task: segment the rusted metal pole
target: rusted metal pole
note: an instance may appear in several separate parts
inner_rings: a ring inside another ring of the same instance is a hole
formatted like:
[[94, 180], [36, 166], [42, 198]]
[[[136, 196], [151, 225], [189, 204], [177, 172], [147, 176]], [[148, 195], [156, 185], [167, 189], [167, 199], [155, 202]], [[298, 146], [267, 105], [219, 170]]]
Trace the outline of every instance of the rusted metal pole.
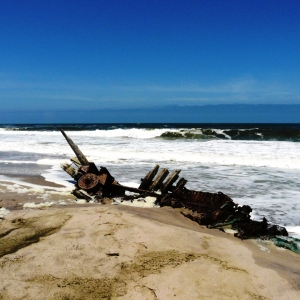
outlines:
[[141, 194], [147, 194], [147, 195], [160, 198], [163, 195], [158, 194], [154, 192], [149, 191], [137, 188], [130, 187], [118, 184], [114, 184], [114, 183], [111, 185], [128, 191], [129, 191]]
[[82, 166], [83, 165], [88, 165], [89, 163], [89, 161], [87, 159], [78, 147], [72, 140], [72, 139], [68, 137], [66, 133], [65, 133], [63, 129], [60, 129], [60, 130], [63, 135], [74, 152], [78, 159]]

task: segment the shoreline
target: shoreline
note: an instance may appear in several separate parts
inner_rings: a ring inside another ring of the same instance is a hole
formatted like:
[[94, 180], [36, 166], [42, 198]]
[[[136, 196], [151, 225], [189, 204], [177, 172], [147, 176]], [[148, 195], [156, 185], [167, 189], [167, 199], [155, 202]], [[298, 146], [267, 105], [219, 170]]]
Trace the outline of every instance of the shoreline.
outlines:
[[73, 202], [77, 199], [72, 195], [70, 193], [71, 189], [61, 185], [46, 180], [43, 176], [39, 175], [17, 175], [4, 175], [0, 181], [1, 200], [0, 206], [6, 207], [7, 209], [14, 210], [23, 209], [23, 205], [27, 203], [31, 203], [56, 202], [60, 199], [62, 204], [63, 203]]
[[[10, 177], [13, 181], [14, 182], [18, 182], [21, 184], [29, 184], [41, 186], [50, 188], [53, 187], [63, 187], [65, 186], [54, 182], [52, 182], [47, 180], [41, 175], [29, 175], [21, 174], [17, 176], [18, 175], [8, 174], [4, 174], [6, 175], [1, 175], [6, 177], [9, 179]], [[6, 179], [0, 181], [1, 182], [5, 182], [10, 183], [10, 181], [6, 181], [4, 180]]]

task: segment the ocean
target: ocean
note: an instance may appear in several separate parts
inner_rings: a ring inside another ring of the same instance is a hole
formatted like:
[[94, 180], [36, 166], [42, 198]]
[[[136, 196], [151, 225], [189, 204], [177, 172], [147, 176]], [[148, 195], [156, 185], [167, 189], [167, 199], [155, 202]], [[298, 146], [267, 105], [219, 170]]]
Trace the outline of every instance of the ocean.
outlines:
[[232, 198], [234, 202], [240, 205], [248, 204], [253, 208], [252, 219], [260, 220], [265, 216], [269, 222], [285, 226], [291, 236], [300, 238], [300, 181], [300, 124], [41, 124], [24, 124], [20, 125], [0, 125], [0, 182], [10, 181], [14, 183], [23, 175], [42, 175], [46, 180], [65, 186], [64, 193], [73, 190], [73, 181], [59, 166], [75, 155], [58, 129], [63, 128], [68, 135], [78, 146], [88, 159], [98, 166], [105, 166], [121, 184], [137, 187], [144, 176], [157, 164], [172, 171], [176, 169], [181, 169], [180, 176], [188, 180], [186, 187], [194, 190], [210, 192], [222, 192]]

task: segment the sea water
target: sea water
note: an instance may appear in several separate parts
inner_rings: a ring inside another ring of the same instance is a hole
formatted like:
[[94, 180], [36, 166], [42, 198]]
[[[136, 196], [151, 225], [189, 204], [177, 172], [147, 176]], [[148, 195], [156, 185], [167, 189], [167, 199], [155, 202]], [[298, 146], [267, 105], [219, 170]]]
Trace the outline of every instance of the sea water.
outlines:
[[246, 204], [252, 207], [252, 219], [261, 220], [264, 216], [272, 223], [285, 226], [292, 236], [300, 237], [300, 187], [299, 183], [300, 173], [300, 124], [50, 124], [46, 125], [0, 125], [1, 146], [0, 151], [0, 181], [15, 181], [18, 175], [43, 175], [46, 180], [63, 185], [71, 191], [73, 187], [72, 179], [59, 167], [62, 163], [67, 162], [74, 154], [59, 130], [63, 128], [71, 139], [76, 143], [87, 158], [98, 166], [105, 166], [121, 184], [138, 187], [141, 179], [157, 164], [162, 168], [167, 168], [171, 171], [177, 169], [181, 170], [180, 176], [188, 180], [186, 188], [200, 191], [213, 192], [221, 191], [231, 197], [235, 203], [242, 205]]

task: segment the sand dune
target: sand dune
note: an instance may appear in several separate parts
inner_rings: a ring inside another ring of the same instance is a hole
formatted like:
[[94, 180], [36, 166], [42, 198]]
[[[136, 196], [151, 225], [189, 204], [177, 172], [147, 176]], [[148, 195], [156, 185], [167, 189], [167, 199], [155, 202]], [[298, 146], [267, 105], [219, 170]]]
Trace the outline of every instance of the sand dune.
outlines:
[[300, 299], [300, 256], [287, 250], [283, 250], [269, 244], [259, 244], [253, 241], [242, 241], [222, 232], [201, 227], [169, 208], [141, 208], [107, 205], [90, 205], [92, 206], [14, 210], [1, 221], [0, 238], [0, 299], [225, 299]]

